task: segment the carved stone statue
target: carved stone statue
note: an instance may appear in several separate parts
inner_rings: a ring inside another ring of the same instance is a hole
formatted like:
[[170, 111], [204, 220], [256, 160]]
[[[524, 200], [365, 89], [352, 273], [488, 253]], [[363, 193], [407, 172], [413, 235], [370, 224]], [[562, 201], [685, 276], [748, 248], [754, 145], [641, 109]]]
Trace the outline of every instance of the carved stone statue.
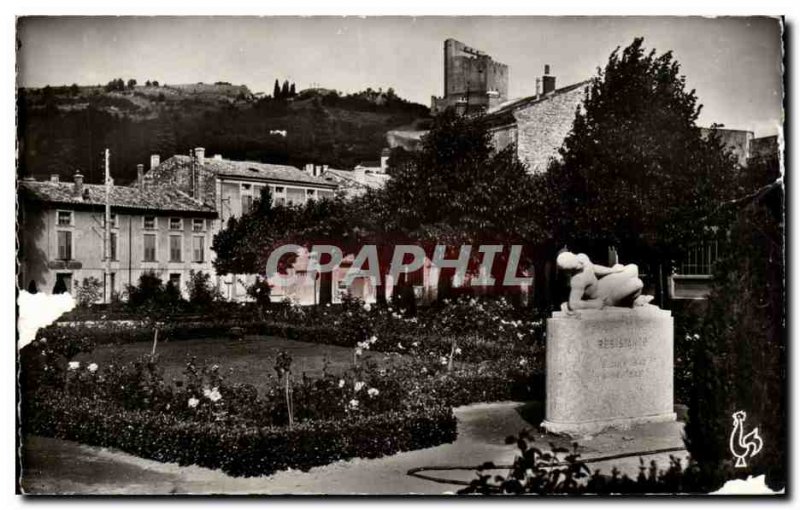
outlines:
[[562, 252], [557, 258], [557, 266], [572, 274], [570, 282], [570, 294], [568, 302], [562, 304], [562, 311], [566, 312], [590, 309], [602, 309], [606, 307], [631, 307], [648, 305], [654, 297], [641, 295], [643, 283], [638, 277], [638, 267], [634, 264], [623, 265], [617, 264], [610, 268], [592, 263], [587, 255], [568, 252]]

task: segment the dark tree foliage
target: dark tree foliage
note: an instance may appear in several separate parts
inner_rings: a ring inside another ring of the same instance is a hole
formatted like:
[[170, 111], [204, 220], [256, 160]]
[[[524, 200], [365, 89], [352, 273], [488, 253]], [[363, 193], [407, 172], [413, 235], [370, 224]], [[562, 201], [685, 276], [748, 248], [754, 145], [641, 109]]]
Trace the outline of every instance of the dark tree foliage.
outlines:
[[207, 307], [220, 300], [221, 296], [219, 291], [213, 284], [211, 280], [211, 274], [200, 271], [191, 270], [187, 284], [187, 288], [189, 303], [193, 306], [199, 308]]
[[281, 96], [281, 92], [280, 85], [278, 79], [276, 79], [274, 83], [274, 85], [272, 97], [275, 99], [279, 99]]
[[[386, 130], [413, 123], [428, 116], [427, 107], [400, 100], [377, 105], [364, 98], [352, 98], [335, 105], [327, 105], [321, 96], [306, 92], [302, 98], [291, 102], [270, 99], [238, 101], [232, 105], [228, 97], [199, 93], [143, 92], [126, 90], [105, 91], [100, 87], [82, 95], [81, 101], [89, 104], [84, 108], [76, 109], [68, 88], [20, 89], [17, 100], [18, 110], [17, 135], [20, 142], [20, 176], [60, 173], [62, 179], [71, 178], [77, 168], [85, 174], [87, 184], [102, 181], [102, 153], [105, 148], [111, 149], [111, 171], [116, 181], [124, 185], [136, 178], [136, 164], [149, 161], [150, 154], [159, 153], [163, 160], [175, 154], [184, 154], [192, 147], [205, 146], [209, 153], [221, 153], [232, 159], [287, 164], [301, 167], [310, 161], [325, 163], [335, 168], [352, 168], [359, 161], [375, 159], [386, 143]], [[263, 135], [273, 129], [288, 130], [287, 138]], [[141, 94], [134, 103], [132, 94]]]
[[284, 80], [283, 84], [282, 84], [280, 93], [280, 97], [284, 99], [289, 97], [289, 84], [288, 80]]
[[[232, 217], [226, 226], [213, 238], [212, 249], [218, 254], [213, 264], [217, 273], [250, 274], [265, 275], [267, 261], [273, 250], [285, 244], [295, 244], [308, 248], [315, 244], [330, 244], [338, 246], [347, 254], [356, 250], [359, 235], [362, 201], [347, 201], [341, 198], [313, 200], [301, 205], [273, 205], [269, 191], [266, 187], [250, 212], [239, 218]], [[329, 273], [321, 273], [320, 304], [331, 302]], [[291, 256], [282, 257], [280, 269], [290, 267], [296, 261]]]
[[667, 264], [683, 253], [689, 244], [704, 236], [708, 223], [703, 221], [720, 202], [731, 198], [735, 161], [722, 147], [716, 136], [703, 138], [695, 123], [701, 108], [693, 91], [687, 91], [679, 65], [670, 52], [658, 56], [654, 51], [646, 52], [640, 37], [624, 50], [615, 49], [606, 65], [591, 82], [587, 89], [583, 107], [577, 111], [573, 127], [561, 150], [562, 161], [552, 165], [542, 178], [540, 192], [548, 195], [548, 226], [558, 244], [589, 252], [615, 245], [626, 260]]
[[513, 147], [494, 153], [484, 119], [463, 117], [449, 111], [436, 117], [420, 152], [411, 154], [396, 149], [390, 156], [390, 171], [393, 177], [376, 198], [381, 222], [387, 231], [401, 232], [409, 237], [423, 241], [464, 240], [517, 240], [536, 243], [546, 235], [530, 212], [535, 203], [544, 202], [546, 197], [534, 195], [534, 180], [518, 160]]
[[145, 272], [140, 277], [137, 286], [128, 286], [127, 290], [128, 296], [128, 301], [129, 305], [135, 308], [145, 306], [151, 303], [159, 301], [162, 297], [165, 289], [162, 279], [156, 274], [152, 272]]
[[787, 405], [785, 275], [784, 211], [782, 185], [775, 183], [745, 201], [731, 204], [737, 209], [734, 221], [720, 250], [722, 256], [714, 268], [714, 282], [700, 338], [694, 356], [694, 379], [686, 435], [687, 447], [693, 458], [706, 467], [721, 466], [734, 460], [729, 449], [729, 440], [733, 427], [732, 414], [737, 411], [746, 411], [745, 434], [757, 426], [764, 447], [759, 454], [747, 460], [748, 469], [736, 469], [741, 476], [766, 474], [767, 484], [776, 491], [786, 485]]
[[289, 89], [289, 97], [294, 97], [297, 95], [296, 92], [296, 87], [294, 82], [292, 82]]
[[[374, 203], [369, 209], [376, 212], [377, 230], [389, 239], [406, 239], [429, 247], [435, 244], [444, 244], [454, 248], [446, 257], [456, 257], [458, 246], [469, 244], [473, 246], [471, 268], [475, 269], [482, 257], [477, 250], [479, 244], [523, 245], [522, 266], [532, 262], [538, 247], [550, 236], [542, 227], [539, 213], [551, 198], [536, 193], [535, 179], [518, 160], [513, 145], [500, 152], [494, 152], [484, 118], [478, 117], [465, 117], [448, 110], [434, 119], [430, 132], [424, 139], [422, 150], [415, 154], [396, 149], [390, 154], [389, 168], [392, 178], [383, 189], [373, 196]], [[494, 273], [502, 272], [508, 251], [496, 255]], [[442, 271], [442, 287], [447, 288], [448, 271]], [[494, 274], [498, 286], [502, 284], [503, 274]]]

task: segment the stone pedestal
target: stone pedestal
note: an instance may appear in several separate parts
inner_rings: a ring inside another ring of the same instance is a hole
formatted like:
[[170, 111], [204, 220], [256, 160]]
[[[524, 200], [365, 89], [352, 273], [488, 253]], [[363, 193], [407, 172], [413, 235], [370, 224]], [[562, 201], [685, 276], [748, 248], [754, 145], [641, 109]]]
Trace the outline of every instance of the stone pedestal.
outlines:
[[556, 311], [547, 323], [546, 380], [546, 405], [545, 420], [541, 425], [549, 432], [576, 436], [596, 434], [607, 428], [626, 428], [635, 424], [676, 420], [673, 408], [673, 320], [670, 312], [651, 306], [632, 308], [613, 308], [580, 311], [573, 315]]

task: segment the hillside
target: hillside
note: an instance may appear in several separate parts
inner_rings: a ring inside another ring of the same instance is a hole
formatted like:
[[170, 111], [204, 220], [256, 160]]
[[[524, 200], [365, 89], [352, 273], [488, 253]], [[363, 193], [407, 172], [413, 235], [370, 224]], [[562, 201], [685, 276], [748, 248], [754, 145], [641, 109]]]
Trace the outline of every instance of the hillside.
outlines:
[[68, 179], [78, 168], [85, 174], [88, 182], [99, 182], [102, 178], [102, 150], [107, 147], [111, 149], [111, 171], [118, 184], [135, 179], [137, 163], [148, 164], [150, 153], [159, 153], [164, 158], [201, 146], [206, 148], [206, 154], [221, 154], [226, 158], [301, 165], [311, 162], [341, 168], [351, 168], [361, 160], [374, 160], [385, 146], [387, 132], [407, 125], [425, 125], [429, 115], [428, 108], [397, 97], [392, 90], [382, 91], [367, 90], [356, 94], [342, 95], [329, 89], [308, 89], [289, 99], [275, 99], [254, 94], [245, 86], [218, 83], [177, 85], [140, 85], [114, 90], [101, 86], [46, 87], [39, 89], [20, 89], [18, 93], [18, 136], [20, 143], [20, 176], [34, 175], [40, 178], [55, 172]]

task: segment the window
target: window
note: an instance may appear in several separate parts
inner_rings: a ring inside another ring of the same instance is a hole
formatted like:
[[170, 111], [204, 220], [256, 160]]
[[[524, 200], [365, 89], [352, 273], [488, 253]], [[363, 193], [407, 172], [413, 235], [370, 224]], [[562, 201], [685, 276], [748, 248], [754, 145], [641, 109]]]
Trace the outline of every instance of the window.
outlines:
[[117, 248], [118, 236], [116, 232], [110, 232], [109, 244], [110, 258], [112, 260], [117, 260]]
[[182, 220], [181, 218], [176, 218], [172, 217], [170, 218], [169, 219], [169, 229], [172, 230], [181, 230], [183, 229]]
[[193, 262], [200, 263], [204, 262], [204, 242], [205, 238], [202, 236], [194, 236], [193, 239], [192, 253], [193, 257]]
[[242, 195], [241, 199], [243, 204], [241, 206], [242, 210], [242, 214], [248, 214], [252, 209], [253, 203], [253, 199], [252, 195]]
[[299, 188], [288, 188], [286, 194], [288, 204], [301, 205], [305, 203], [306, 197], [303, 189]]
[[684, 260], [680, 265], [679, 270], [681, 275], [712, 275], [712, 268], [718, 257], [717, 244], [717, 240], [705, 241], [696, 245], [689, 250]]
[[156, 225], [156, 220], [155, 216], [144, 216], [143, 224], [143, 228], [147, 230], [154, 230], [157, 228]]
[[192, 226], [192, 230], [195, 232], [201, 232], [205, 230], [205, 220], [196, 218], [193, 221]]
[[73, 226], [73, 211], [57, 211], [57, 226]]
[[67, 293], [72, 293], [72, 277], [71, 273], [56, 273], [56, 281], [53, 293], [58, 293], [58, 291], [63, 289]]
[[315, 190], [311, 189], [307, 189], [306, 192], [307, 196], [313, 198], [315, 194]]
[[144, 262], [156, 262], [156, 234], [144, 234]]
[[174, 235], [170, 237], [169, 241], [170, 253], [170, 262], [180, 262], [182, 258], [182, 237]]
[[173, 285], [174, 288], [180, 291], [181, 287], [181, 274], [179, 273], [170, 273], [168, 282]]
[[109, 274], [110, 278], [109, 295], [109, 297], [115, 293], [116, 285], [116, 274], [112, 272], [112, 273]]
[[67, 231], [61, 230], [57, 232], [58, 238], [58, 259], [63, 260], [72, 260], [72, 231]]

